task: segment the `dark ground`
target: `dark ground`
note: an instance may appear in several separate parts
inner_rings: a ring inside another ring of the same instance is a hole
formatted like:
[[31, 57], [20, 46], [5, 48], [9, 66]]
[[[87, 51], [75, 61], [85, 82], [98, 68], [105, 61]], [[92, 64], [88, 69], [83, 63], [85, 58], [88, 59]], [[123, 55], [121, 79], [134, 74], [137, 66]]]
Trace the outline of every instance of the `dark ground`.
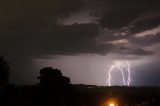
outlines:
[[9, 85], [2, 89], [1, 88], [0, 97], [0, 106], [8, 106], [12, 105], [19, 106], [26, 106], [30, 105], [39, 106], [104, 106], [104, 103], [111, 98], [113, 98], [117, 100], [119, 105], [117, 106], [156, 106], [160, 105], [158, 104], [160, 100], [160, 88], [156, 87], [121, 87], [117, 86], [113, 87], [101, 87], [97, 86], [81, 85], [72, 85], [68, 86], [64, 89], [60, 88], [59, 89], [53, 88], [53, 90], [52, 90], [48, 88], [42, 87], [38, 85], [36, 86], [19, 86], [15, 87], [14, 85]]

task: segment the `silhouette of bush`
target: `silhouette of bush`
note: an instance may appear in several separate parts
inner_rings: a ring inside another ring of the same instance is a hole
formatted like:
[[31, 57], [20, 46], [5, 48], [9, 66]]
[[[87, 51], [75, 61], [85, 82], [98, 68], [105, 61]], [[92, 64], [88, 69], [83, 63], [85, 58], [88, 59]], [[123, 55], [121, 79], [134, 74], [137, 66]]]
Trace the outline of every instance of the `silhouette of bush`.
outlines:
[[[61, 71], [57, 69], [53, 69], [52, 67], [45, 67], [40, 70], [40, 76], [38, 77], [39, 81], [40, 93], [42, 98], [41, 98], [42, 100], [47, 102], [48, 103], [52, 104], [56, 105], [55, 104], [60, 106], [65, 104], [66, 105], [69, 100], [68, 101], [70, 95], [69, 95], [71, 91], [71, 89], [70, 78], [67, 77], [62, 75]], [[44, 97], [46, 98], [43, 98]]]
[[53, 69], [52, 67], [46, 67], [40, 70], [40, 76], [38, 78], [40, 81], [40, 85], [45, 86], [51, 86], [49, 87], [54, 86], [60, 86], [70, 84], [70, 78], [63, 76], [62, 75], [61, 71], [57, 69]]
[[5, 61], [3, 56], [1, 56], [0, 59], [0, 86], [2, 86], [8, 84], [9, 80], [9, 71], [10, 67], [9, 69], [9, 64]]

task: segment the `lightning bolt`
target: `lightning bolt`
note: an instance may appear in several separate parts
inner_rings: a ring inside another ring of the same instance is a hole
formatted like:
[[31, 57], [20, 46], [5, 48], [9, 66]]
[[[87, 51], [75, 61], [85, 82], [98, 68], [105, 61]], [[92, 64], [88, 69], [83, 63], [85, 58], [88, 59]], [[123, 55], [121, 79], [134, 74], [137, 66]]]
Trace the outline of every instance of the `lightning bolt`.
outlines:
[[127, 83], [128, 87], [129, 86], [132, 80], [131, 77], [131, 72], [130, 65], [128, 61], [126, 61], [127, 65], [128, 76]]
[[[112, 78], [111, 73], [115, 67], [118, 71], [120, 71], [121, 72], [123, 85], [125, 86], [125, 85], [129, 86], [132, 80], [131, 77], [131, 69], [130, 65], [128, 61], [121, 63], [120, 61], [116, 61], [115, 64], [113, 64], [110, 68], [108, 72], [108, 76], [107, 80], [108, 86], [111, 86], [111, 80]], [[125, 72], [126, 70], [128, 75], [127, 76], [127, 81], [125, 78], [124, 70]]]
[[126, 85], [124, 73], [123, 69], [120, 67], [120, 64], [118, 60], [116, 65], [118, 70], [120, 70], [120, 71], [122, 75], [123, 85]]
[[110, 74], [114, 67], [114, 65], [112, 65], [109, 70], [108, 73], [108, 78], [107, 82], [110, 87], [111, 84], [111, 74]]

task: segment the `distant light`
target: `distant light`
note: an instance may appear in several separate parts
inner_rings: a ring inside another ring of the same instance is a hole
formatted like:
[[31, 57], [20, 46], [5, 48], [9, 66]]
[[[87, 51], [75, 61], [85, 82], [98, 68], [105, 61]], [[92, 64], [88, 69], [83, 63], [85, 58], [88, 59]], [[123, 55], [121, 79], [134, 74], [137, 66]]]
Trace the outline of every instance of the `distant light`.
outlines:
[[120, 106], [117, 104], [119, 104], [118, 100], [115, 98], [108, 98], [107, 100], [103, 102], [100, 106]]
[[110, 103], [109, 106], [116, 106], [112, 103]]

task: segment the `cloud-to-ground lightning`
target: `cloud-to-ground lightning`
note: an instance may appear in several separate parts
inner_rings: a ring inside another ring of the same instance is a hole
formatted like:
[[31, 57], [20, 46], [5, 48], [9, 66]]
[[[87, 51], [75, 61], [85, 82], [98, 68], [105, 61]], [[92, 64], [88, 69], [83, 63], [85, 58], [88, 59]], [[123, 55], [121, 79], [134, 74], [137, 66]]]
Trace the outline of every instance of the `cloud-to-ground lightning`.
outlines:
[[111, 83], [110, 79], [111, 81], [111, 74], [110, 74], [114, 67], [114, 66], [113, 64], [109, 70], [108, 75], [108, 80], [107, 80], [109, 87]]
[[[107, 80], [108, 86], [111, 86], [111, 78], [112, 80], [111, 72], [115, 69], [116, 69], [121, 72], [123, 85], [126, 86], [126, 85], [129, 86], [131, 82], [132, 78], [131, 80], [131, 68], [129, 62], [127, 61], [124, 62], [116, 61], [115, 64], [113, 64], [110, 68], [108, 72], [108, 79]], [[127, 71], [127, 77], [125, 77], [124, 71]]]
[[127, 60], [126, 64], [127, 62], [127, 68], [126, 66], [128, 73], [127, 85], [129, 86], [132, 79], [131, 78], [131, 71], [129, 62]]

